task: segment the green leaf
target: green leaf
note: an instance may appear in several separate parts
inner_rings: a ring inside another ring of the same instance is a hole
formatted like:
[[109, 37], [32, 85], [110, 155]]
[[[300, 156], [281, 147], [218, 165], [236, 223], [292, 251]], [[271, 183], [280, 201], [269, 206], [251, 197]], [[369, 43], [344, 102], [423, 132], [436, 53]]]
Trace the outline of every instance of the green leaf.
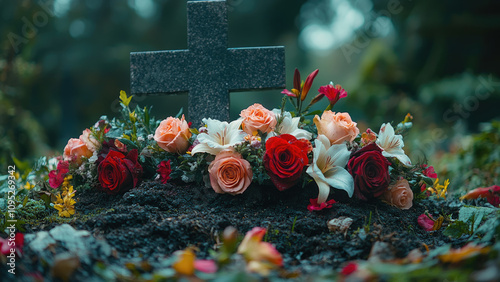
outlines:
[[16, 168], [22, 171], [25, 171], [30, 169], [28, 160], [23, 162], [18, 159], [14, 156], [12, 156], [12, 160], [13, 160], [16, 166]]
[[120, 128], [111, 128], [107, 134], [106, 132], [106, 137], [115, 139], [120, 138], [123, 136], [123, 130]]
[[497, 210], [497, 214], [490, 218], [485, 221], [485, 223], [475, 230], [474, 235], [484, 235], [481, 239], [482, 242], [487, 242], [491, 241], [494, 237], [498, 237], [500, 233], [500, 214]]
[[465, 234], [469, 235], [470, 233], [470, 228], [469, 224], [459, 220], [452, 222], [443, 232], [443, 235], [448, 236], [450, 236], [454, 238], [458, 238]]
[[149, 130], [150, 122], [149, 111], [146, 106], [145, 108], [144, 106], [144, 123], [145, 127]]
[[426, 176], [422, 176], [422, 179], [427, 185], [432, 186], [434, 183], [433, 179], [430, 178]]
[[182, 116], [183, 112], [183, 107], [181, 107], [181, 108], [178, 113], [177, 113], [175, 117], [178, 118], [180, 118]]
[[26, 202], [27, 203], [29, 198], [27, 197], [29, 196], [26, 196], [23, 201], [22, 205], [23, 207], [26, 206]]
[[469, 223], [474, 228], [471, 230], [477, 230], [484, 216], [492, 213], [496, 210], [492, 208], [480, 207], [462, 207], [459, 212], [459, 216], [458, 220], [460, 221]]
[[127, 139], [121, 138], [122, 139], [117, 139], [121, 142], [126, 145], [128, 150], [134, 149], [138, 149], [138, 146], [132, 141]]
[[128, 107], [129, 104], [133, 96], [127, 97], [127, 95], [125, 91], [121, 90], [120, 93], [119, 97], [121, 102], [124, 106]]

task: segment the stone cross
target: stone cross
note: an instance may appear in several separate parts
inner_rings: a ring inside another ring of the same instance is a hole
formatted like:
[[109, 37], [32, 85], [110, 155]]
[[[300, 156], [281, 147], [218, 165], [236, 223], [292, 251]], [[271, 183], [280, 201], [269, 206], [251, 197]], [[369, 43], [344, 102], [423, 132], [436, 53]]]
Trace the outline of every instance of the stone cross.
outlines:
[[188, 92], [188, 119], [193, 122], [193, 126], [200, 126], [202, 118], [210, 118], [229, 121], [229, 91], [242, 91], [254, 89], [262, 89], [285, 88], [285, 76], [284, 47], [227, 48], [227, 8], [225, 0], [211, 0], [207, 1], [187, 1], [188, 35], [188, 50], [141, 52], [132, 52], [130, 56], [131, 72], [131, 94], [152, 94]]

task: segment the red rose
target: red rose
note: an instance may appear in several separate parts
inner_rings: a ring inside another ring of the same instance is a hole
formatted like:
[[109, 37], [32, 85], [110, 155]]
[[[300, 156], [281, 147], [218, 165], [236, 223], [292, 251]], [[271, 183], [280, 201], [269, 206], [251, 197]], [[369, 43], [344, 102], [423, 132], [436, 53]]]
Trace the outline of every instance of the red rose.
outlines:
[[138, 161], [138, 151], [135, 149], [129, 152], [126, 157], [122, 152], [110, 150], [105, 159], [98, 165], [98, 177], [102, 190], [109, 194], [116, 194], [121, 192], [125, 192], [136, 186], [142, 173], [142, 168]]
[[388, 168], [389, 168], [390, 162], [381, 154], [382, 150], [374, 143], [367, 145], [358, 151], [352, 154], [348, 164], [348, 170], [354, 178], [355, 187], [354, 192], [355, 196], [360, 199], [365, 201], [380, 197], [385, 192], [388, 187], [390, 179]]
[[266, 151], [263, 158], [264, 166], [274, 185], [281, 191], [285, 190], [295, 185], [302, 174], [303, 169], [308, 163], [308, 159], [307, 154], [311, 147], [309, 141], [302, 139], [299, 140], [292, 135], [288, 134], [283, 134], [281, 135], [269, 138], [266, 143]]

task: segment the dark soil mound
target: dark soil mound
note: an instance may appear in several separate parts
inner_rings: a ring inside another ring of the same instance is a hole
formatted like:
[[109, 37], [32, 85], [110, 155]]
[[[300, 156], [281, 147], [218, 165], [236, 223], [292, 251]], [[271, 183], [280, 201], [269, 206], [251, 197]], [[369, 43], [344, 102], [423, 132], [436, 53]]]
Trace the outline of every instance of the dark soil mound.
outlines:
[[[420, 228], [417, 223], [417, 217], [427, 210], [432, 214], [456, 214], [460, 206], [458, 202], [427, 200], [421, 200], [408, 210], [401, 210], [383, 203], [367, 203], [351, 200], [345, 203], [335, 203], [332, 208], [317, 212], [307, 211], [308, 199], [317, 197], [317, 189], [314, 185], [303, 188], [297, 187], [281, 192], [270, 186], [251, 187], [242, 195], [234, 196], [216, 194], [209, 188], [147, 182], [123, 195], [107, 195], [93, 190], [79, 191], [76, 208], [79, 214], [70, 224], [76, 228], [88, 230], [96, 236], [105, 238], [109, 244], [118, 251], [119, 257], [126, 260], [139, 257], [150, 260], [155, 260], [192, 245], [199, 248], [198, 257], [207, 257], [209, 250], [214, 248], [219, 234], [228, 226], [234, 226], [242, 235], [257, 225], [268, 229], [266, 240], [274, 244], [284, 258], [285, 268], [289, 270], [299, 269], [303, 272], [309, 272], [317, 268], [336, 268], [345, 261], [367, 258], [375, 241], [385, 241], [392, 247], [392, 253], [397, 257], [403, 258], [413, 249], [425, 250], [424, 243], [431, 248], [450, 242], [456, 246], [462, 246], [466, 241], [448, 239], [441, 231], [430, 233]], [[352, 217], [353, 222], [346, 235], [331, 233], [327, 227], [327, 221], [340, 216]], [[50, 224], [41, 228], [46, 229], [54, 224]], [[336, 195], [335, 198], [341, 198], [345, 195]]]

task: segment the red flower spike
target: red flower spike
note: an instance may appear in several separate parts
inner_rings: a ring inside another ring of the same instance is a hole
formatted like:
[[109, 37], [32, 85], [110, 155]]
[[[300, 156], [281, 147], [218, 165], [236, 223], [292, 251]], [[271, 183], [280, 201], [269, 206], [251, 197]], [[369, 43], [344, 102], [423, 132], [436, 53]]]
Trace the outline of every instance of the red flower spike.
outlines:
[[301, 97], [301, 101], [304, 101], [310, 89], [315, 78], [319, 71], [319, 69], [317, 69], [311, 73], [306, 79], [306, 80], [302, 89]]
[[336, 202], [334, 199], [332, 199], [326, 202], [319, 204], [318, 203], [318, 198], [314, 199], [310, 199], [310, 205], [308, 205], [307, 209], [310, 211], [319, 211], [325, 209], [331, 208]]
[[294, 89], [300, 90], [301, 88], [301, 79], [299, 70], [296, 68], [294, 73], [294, 77], [293, 84]]

